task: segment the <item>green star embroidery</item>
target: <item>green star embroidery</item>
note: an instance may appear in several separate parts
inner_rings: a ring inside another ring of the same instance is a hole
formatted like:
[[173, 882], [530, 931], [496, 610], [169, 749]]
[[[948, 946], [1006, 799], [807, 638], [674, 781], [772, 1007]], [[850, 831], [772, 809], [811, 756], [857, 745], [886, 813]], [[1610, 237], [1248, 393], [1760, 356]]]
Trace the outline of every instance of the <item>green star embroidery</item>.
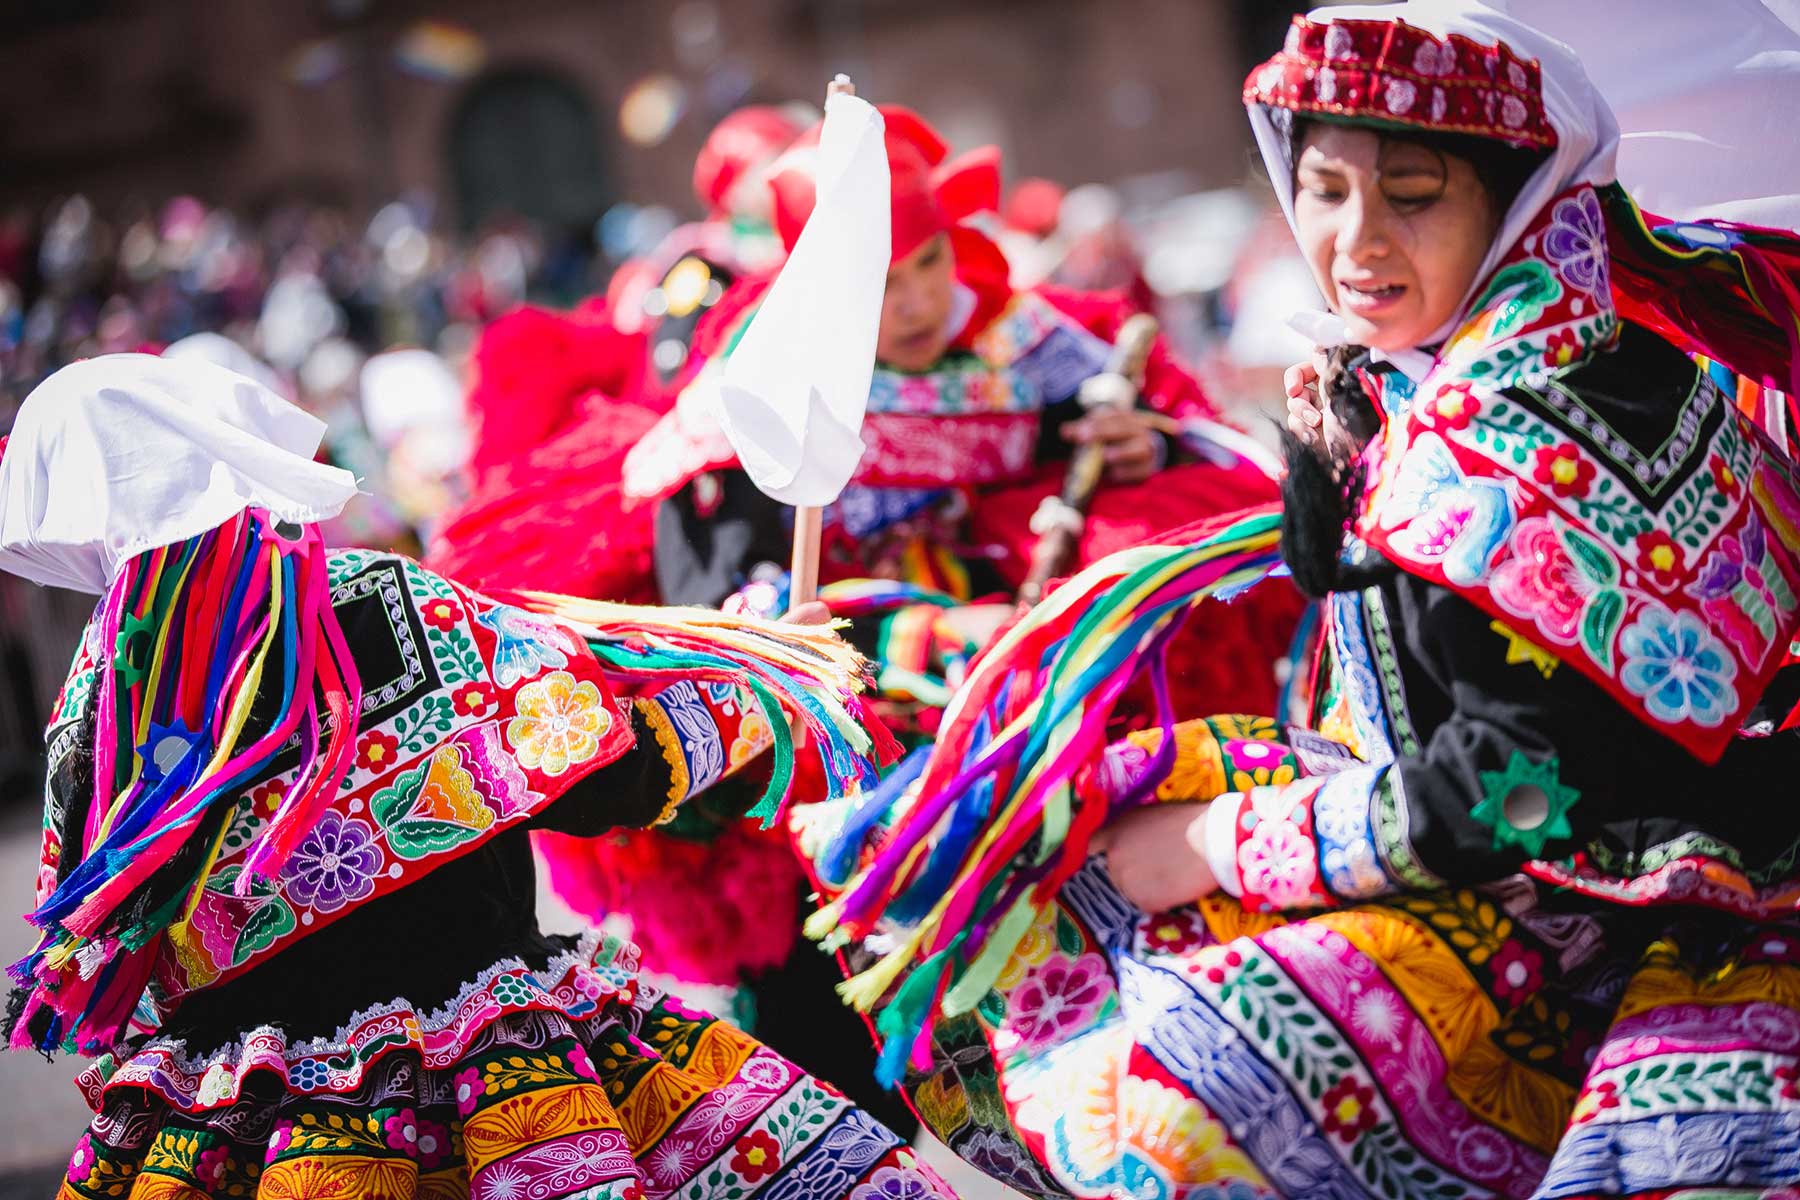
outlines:
[[[147, 676], [157, 626], [149, 619], [128, 614], [123, 618], [115, 641], [113, 666], [127, 686], [135, 685]], [[144, 640], [139, 645], [141, 662], [133, 659], [134, 643], [139, 643], [139, 638]]]
[[1476, 820], [1493, 828], [1493, 850], [1509, 844], [1520, 848], [1533, 857], [1540, 857], [1546, 841], [1573, 836], [1567, 815], [1582, 793], [1560, 782], [1558, 760], [1554, 757], [1535, 765], [1521, 751], [1514, 750], [1505, 770], [1479, 772], [1485, 798], [1470, 813]]

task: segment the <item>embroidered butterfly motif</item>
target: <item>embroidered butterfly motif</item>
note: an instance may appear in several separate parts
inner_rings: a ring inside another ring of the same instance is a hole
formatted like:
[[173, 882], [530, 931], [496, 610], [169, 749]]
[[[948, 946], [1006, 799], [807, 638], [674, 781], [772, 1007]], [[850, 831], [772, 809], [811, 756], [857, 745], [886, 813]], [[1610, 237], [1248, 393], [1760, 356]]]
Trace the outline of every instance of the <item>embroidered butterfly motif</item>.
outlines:
[[1448, 581], [1459, 586], [1472, 586], [1483, 578], [1515, 523], [1509, 488], [1505, 482], [1464, 476], [1441, 437], [1428, 431], [1418, 437], [1404, 457], [1381, 517], [1382, 528], [1396, 530], [1388, 539], [1392, 550], [1418, 562], [1437, 563]]

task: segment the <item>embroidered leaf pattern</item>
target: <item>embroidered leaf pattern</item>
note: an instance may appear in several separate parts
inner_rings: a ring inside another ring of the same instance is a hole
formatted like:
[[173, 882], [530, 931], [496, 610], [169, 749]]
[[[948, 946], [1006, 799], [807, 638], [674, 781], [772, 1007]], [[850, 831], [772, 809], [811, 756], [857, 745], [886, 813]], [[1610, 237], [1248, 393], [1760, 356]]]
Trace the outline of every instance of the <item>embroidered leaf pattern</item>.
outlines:
[[1626, 609], [1626, 600], [1620, 592], [1608, 589], [1594, 596], [1583, 611], [1580, 634], [1584, 647], [1597, 664], [1610, 670], [1613, 664], [1614, 637], [1623, 621]]
[[447, 734], [455, 727], [453, 702], [448, 695], [437, 693], [428, 696], [418, 704], [402, 712], [395, 721], [395, 734], [400, 738], [400, 749], [409, 752], [423, 750], [431, 744], [434, 734]]

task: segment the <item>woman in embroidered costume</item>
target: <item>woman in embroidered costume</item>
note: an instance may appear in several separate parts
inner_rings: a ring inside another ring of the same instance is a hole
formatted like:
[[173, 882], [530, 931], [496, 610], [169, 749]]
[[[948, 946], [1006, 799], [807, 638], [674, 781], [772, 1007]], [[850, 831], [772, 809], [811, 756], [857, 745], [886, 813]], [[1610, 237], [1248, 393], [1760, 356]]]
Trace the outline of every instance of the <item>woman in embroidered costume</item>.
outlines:
[[71, 1157], [63, 1197], [645, 1195], [945, 1195], [896, 1139], [829, 1087], [729, 1026], [664, 999], [638, 979], [636, 950], [611, 938], [570, 944], [537, 931], [527, 828], [586, 834], [667, 819], [702, 785], [685, 765], [675, 721], [732, 738], [751, 695], [775, 748], [766, 816], [791, 779], [790, 711], [837, 787], [871, 771], [851, 655], [826, 634], [522, 594], [492, 600], [393, 554], [324, 550], [316, 528], [355, 491], [350, 475], [310, 461], [323, 427], [248, 379], [212, 365], [120, 354], [68, 366], [28, 397], [0, 463], [0, 566], [37, 581], [99, 592], [102, 598], [48, 729], [50, 769], [34, 952], [16, 965], [5, 1031], [13, 1048], [101, 1055], [78, 1079], [97, 1115]]
[[[1341, 321], [1369, 353], [1333, 355], [1322, 413], [1298, 371], [1285, 512], [1255, 511], [1108, 560], [1067, 584], [980, 661], [953, 703], [915, 797], [894, 805], [853, 799], [797, 809], [792, 824], [833, 900], [813, 924], [868, 968], [843, 990], [880, 1017], [886, 1074], [904, 1078], [926, 1122], [966, 1159], [1031, 1195], [1174, 1197], [1750, 1196], [1800, 1186], [1800, 824], [1782, 802], [1800, 765], [1789, 648], [1800, 627], [1800, 502], [1794, 462], [1712, 376], [1727, 363], [1751, 400], [1794, 389], [1794, 235], [1715, 223], [1658, 229], [1614, 182], [1615, 124], [1569, 50], [1485, 6], [1417, 4], [1325, 10], [1296, 22], [1283, 51], [1249, 77], [1244, 98], [1298, 240]], [[1235, 592], [1279, 559], [1326, 604], [1324, 643], [1307, 727], [1234, 716], [1176, 723], [1163, 678], [1166, 635], [1201, 597]], [[1163, 698], [1160, 725], [1105, 747], [1112, 696], [1141, 667]]]

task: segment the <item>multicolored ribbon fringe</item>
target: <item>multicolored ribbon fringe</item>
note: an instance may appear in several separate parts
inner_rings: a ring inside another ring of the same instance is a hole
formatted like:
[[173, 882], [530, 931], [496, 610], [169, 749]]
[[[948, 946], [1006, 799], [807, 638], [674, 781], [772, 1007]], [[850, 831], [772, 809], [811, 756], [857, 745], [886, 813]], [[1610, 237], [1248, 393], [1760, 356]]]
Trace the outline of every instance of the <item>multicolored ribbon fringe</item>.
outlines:
[[685, 677], [730, 682], [749, 688], [762, 707], [774, 737], [773, 771], [765, 794], [749, 814], [772, 826], [789, 798], [793, 779], [793, 738], [787, 716], [798, 718], [818, 748], [830, 796], [839, 796], [876, 782], [876, 766], [899, 758], [900, 748], [869, 711], [862, 695], [864, 662], [859, 654], [827, 627], [796, 625], [698, 608], [651, 608], [522, 591], [505, 597], [520, 607], [554, 617], [585, 638], [613, 681], [651, 692]]
[[[1207, 522], [1191, 541], [1139, 547], [1104, 558], [1061, 586], [979, 658], [946, 713], [943, 728], [919, 776], [915, 799], [895, 823], [885, 844], [839, 897], [808, 920], [807, 935], [834, 944], [868, 936], [882, 920], [905, 928], [895, 949], [839, 990], [859, 1011], [870, 1011], [910, 966], [914, 968], [877, 1021], [886, 1044], [878, 1074], [892, 1085], [909, 1062], [926, 1067], [932, 1021], [971, 1011], [990, 988], [1043, 905], [1084, 862], [1090, 838], [1112, 812], [1144, 801], [1172, 766], [1174, 746], [1162, 652], [1188, 612], [1206, 599], [1232, 600], [1278, 567], [1279, 510], [1270, 506]], [[1152, 768], [1132, 792], [1109, 802], [1093, 785], [1091, 765], [1100, 758], [1114, 706], [1129, 682], [1148, 672], [1166, 734]], [[850, 828], [868, 831], [896, 796], [884, 786], [850, 817]]]
[[[271, 761], [297, 741], [299, 770], [272, 817], [249, 847], [234, 891], [245, 896], [256, 881], [274, 879], [336, 791], [352, 762], [362, 687], [330, 602], [325, 549], [315, 526], [278, 525], [266, 512], [250, 511], [201, 536], [131, 558], [106, 594], [90, 636], [97, 636], [93, 792], [84, 809], [66, 814], [57, 886], [29, 918], [43, 932], [37, 948], [8, 971], [30, 996], [11, 1018], [7, 1038], [14, 1047], [98, 1052], [119, 1039], [146, 986], [164, 937], [189, 919], [216, 864], [234, 800], [248, 783], [272, 772]], [[268, 731], [243, 744], [254, 704]]]

